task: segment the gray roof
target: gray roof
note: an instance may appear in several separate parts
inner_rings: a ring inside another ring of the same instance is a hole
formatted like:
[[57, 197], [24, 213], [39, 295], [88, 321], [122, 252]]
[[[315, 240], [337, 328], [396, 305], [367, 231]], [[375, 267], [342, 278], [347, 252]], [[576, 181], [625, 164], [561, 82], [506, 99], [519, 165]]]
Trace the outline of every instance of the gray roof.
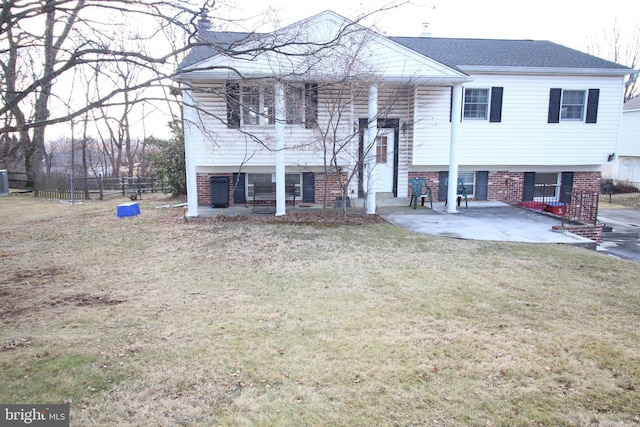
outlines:
[[394, 41], [421, 54], [451, 67], [457, 68], [467, 66], [543, 68], [608, 69], [629, 69], [624, 66], [557, 44], [548, 41], [520, 40], [432, 38], [424, 37], [389, 37]]
[[192, 48], [182, 62], [178, 66], [178, 70], [185, 68], [227, 50], [231, 48], [236, 44], [240, 44], [256, 38], [260, 34], [243, 32], [223, 32], [199, 31], [196, 46]]
[[[629, 68], [567, 47], [547, 41], [452, 38], [410, 37], [389, 37], [389, 39], [436, 61], [455, 69], [460, 69], [466, 66], [485, 67], [548, 68], [630, 70]], [[180, 69], [187, 67], [219, 53], [224, 49], [232, 47], [234, 43], [242, 43], [258, 37], [262, 34], [235, 32], [223, 32], [201, 31], [199, 35], [200, 41], [211, 44], [194, 47], [178, 67]]]

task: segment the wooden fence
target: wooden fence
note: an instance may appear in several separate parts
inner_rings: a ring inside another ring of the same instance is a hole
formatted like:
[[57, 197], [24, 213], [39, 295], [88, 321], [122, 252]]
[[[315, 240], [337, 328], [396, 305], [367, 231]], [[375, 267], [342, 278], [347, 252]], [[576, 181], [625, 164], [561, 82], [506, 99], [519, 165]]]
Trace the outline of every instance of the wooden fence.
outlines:
[[144, 193], [169, 192], [168, 186], [154, 177], [144, 177], [140, 176], [130, 177], [75, 177], [69, 174], [59, 173], [51, 173], [40, 177], [35, 181], [33, 190], [36, 197], [51, 198], [67, 200], [103, 199], [112, 196], [128, 196], [133, 199], [140, 199]]

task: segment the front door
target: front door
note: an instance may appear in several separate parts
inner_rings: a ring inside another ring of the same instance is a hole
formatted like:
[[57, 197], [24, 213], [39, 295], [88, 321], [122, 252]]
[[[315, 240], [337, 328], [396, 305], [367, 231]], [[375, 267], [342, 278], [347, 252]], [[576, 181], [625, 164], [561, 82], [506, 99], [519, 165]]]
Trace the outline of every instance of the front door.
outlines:
[[394, 156], [394, 129], [379, 129], [376, 140], [375, 165], [373, 169], [372, 185], [372, 189], [377, 192], [393, 192]]

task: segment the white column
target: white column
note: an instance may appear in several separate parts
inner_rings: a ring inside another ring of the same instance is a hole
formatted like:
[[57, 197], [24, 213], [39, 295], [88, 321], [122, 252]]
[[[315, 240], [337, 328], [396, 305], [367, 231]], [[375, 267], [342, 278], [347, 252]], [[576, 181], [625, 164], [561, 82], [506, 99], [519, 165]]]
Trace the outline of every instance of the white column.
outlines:
[[183, 92], [183, 124], [185, 152], [185, 164], [187, 192], [187, 217], [198, 217], [198, 201], [197, 178], [195, 162], [194, 143], [195, 143], [193, 134], [192, 127], [195, 122], [194, 118], [195, 112], [193, 105], [194, 103], [190, 90], [186, 89]]
[[285, 179], [285, 152], [284, 129], [286, 121], [285, 98], [284, 86], [280, 81], [275, 84], [275, 163], [276, 185], [276, 216], [281, 216], [286, 214]]
[[377, 121], [378, 109], [377, 105], [378, 99], [378, 90], [377, 85], [373, 84], [369, 87], [368, 104], [368, 123], [366, 136], [367, 140], [365, 156], [366, 168], [365, 172], [367, 185], [366, 191], [366, 195], [367, 214], [376, 214], [376, 194], [373, 188], [373, 178], [375, 163], [377, 128]]
[[456, 84], [453, 86], [452, 99], [452, 115], [450, 141], [450, 153], [448, 179], [447, 198], [448, 202], [447, 207], [447, 213], [456, 213], [456, 205], [458, 166], [458, 153], [460, 122], [460, 118], [462, 103], [462, 84]]

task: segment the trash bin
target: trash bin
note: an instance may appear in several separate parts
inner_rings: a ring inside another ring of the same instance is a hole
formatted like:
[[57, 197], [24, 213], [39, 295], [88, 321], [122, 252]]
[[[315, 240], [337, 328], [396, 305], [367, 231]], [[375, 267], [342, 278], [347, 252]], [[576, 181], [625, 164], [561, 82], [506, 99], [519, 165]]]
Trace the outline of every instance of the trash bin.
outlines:
[[230, 181], [229, 177], [219, 177], [213, 176], [209, 178], [210, 186], [211, 204], [213, 208], [227, 208], [229, 205], [229, 201]]
[[[343, 200], [342, 196], [338, 196], [336, 199], [335, 204], [336, 208], [342, 208], [343, 206]], [[349, 197], [347, 197], [346, 202], [346, 208], [350, 208], [351, 206], [351, 201]]]

